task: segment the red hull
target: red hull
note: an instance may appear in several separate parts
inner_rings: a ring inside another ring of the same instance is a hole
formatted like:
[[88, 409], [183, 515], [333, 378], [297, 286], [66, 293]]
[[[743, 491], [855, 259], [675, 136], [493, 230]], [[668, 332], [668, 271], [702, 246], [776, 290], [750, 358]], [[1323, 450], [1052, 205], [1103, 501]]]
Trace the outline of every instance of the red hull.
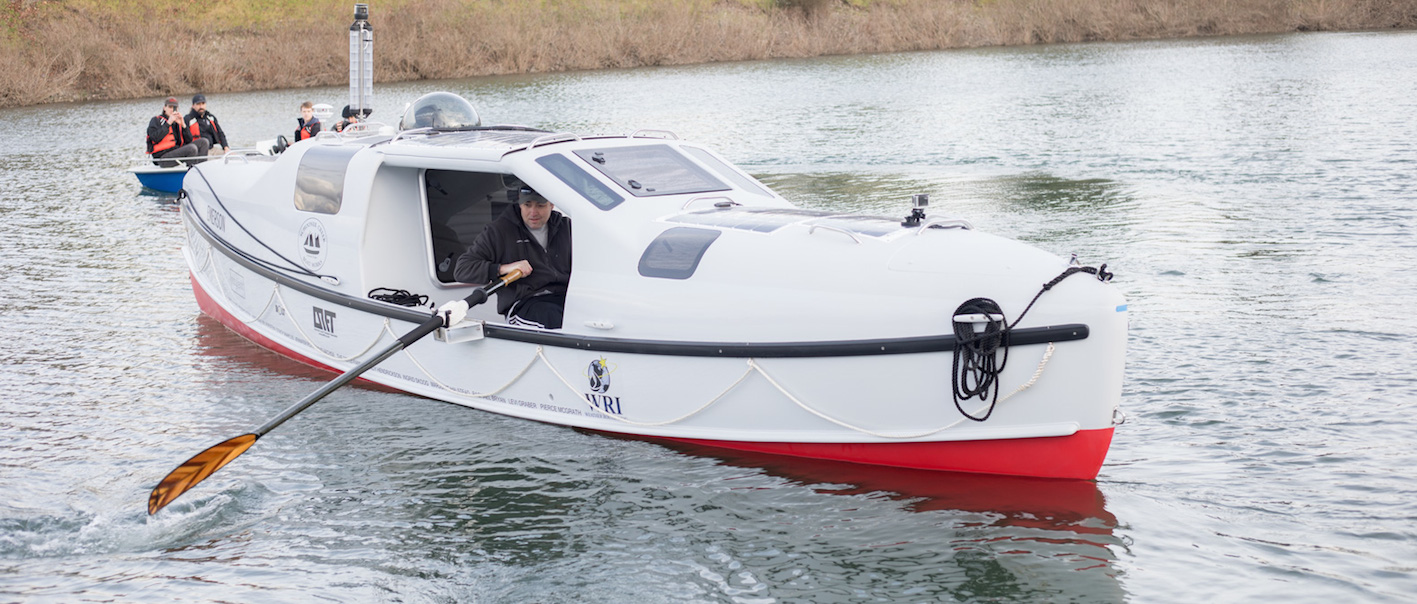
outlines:
[[[949, 441], [882, 443], [784, 443], [708, 440], [630, 435], [634, 438], [649, 438], [731, 450], [903, 468], [1016, 476], [1091, 480], [1097, 476], [1110, 445], [1114, 430], [1110, 428], [1095, 430], [1082, 430], [1069, 436], [977, 441]], [[337, 369], [305, 356], [262, 335], [218, 305], [201, 287], [194, 276], [190, 275], [194, 293], [201, 310], [238, 334], [264, 347], [305, 364], [339, 373]]]
[[1046, 478], [1095, 479], [1110, 445], [1114, 429], [1108, 428], [1099, 430], [1083, 430], [1069, 436], [979, 441], [953, 441], [878, 443], [777, 443], [686, 439], [658, 437], [666, 440], [741, 451], [903, 468]]

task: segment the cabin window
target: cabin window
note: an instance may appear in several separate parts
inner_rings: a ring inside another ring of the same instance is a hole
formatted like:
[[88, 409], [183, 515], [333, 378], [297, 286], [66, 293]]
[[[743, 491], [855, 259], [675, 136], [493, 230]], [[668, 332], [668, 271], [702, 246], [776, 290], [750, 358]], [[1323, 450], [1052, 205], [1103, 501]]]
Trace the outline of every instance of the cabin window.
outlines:
[[720, 235], [721, 231], [686, 227], [675, 227], [662, 232], [647, 248], [639, 261], [638, 270], [641, 275], [648, 277], [675, 279], [687, 279], [692, 276], [707, 249]]
[[538, 159], [537, 162], [570, 187], [602, 210], [609, 210], [622, 202], [624, 198], [616, 193], [589, 173], [577, 166], [568, 158], [562, 155], [548, 155]]
[[458, 259], [470, 246], [487, 225], [511, 205], [522, 185], [515, 178], [501, 174], [429, 169], [424, 171], [424, 180], [434, 272], [441, 283], [455, 283], [454, 270]]
[[317, 145], [308, 149], [301, 158], [296, 177], [294, 192], [294, 204], [297, 210], [326, 214], [337, 214], [341, 206], [344, 182], [348, 165], [353, 155], [359, 151], [360, 147], [331, 146]]
[[704, 149], [687, 146], [683, 146], [682, 150], [700, 162], [708, 166], [730, 181], [736, 186], [744, 191], [770, 197], [771, 193], [762, 185], [733, 167], [720, 160]]
[[636, 197], [644, 197], [731, 190], [729, 186], [667, 144], [639, 146], [581, 150], [573, 152]]

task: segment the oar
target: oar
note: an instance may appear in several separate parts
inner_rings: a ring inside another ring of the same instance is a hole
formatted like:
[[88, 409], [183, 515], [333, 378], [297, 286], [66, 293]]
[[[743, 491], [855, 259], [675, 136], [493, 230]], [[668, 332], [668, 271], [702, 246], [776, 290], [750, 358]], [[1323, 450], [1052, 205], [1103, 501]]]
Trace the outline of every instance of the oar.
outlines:
[[[240, 435], [215, 445], [192, 457], [163, 478], [150, 494], [148, 510], [151, 516], [200, 482], [220, 469], [250, 448], [259, 438], [397, 352], [436, 330], [444, 324], [444, 316], [436, 315], [402, 337], [371, 359], [349, 370], [250, 433]], [[497, 281], [478, 289], [465, 299], [469, 307], [484, 303], [490, 295], [523, 275], [520, 271], [514, 270]]]

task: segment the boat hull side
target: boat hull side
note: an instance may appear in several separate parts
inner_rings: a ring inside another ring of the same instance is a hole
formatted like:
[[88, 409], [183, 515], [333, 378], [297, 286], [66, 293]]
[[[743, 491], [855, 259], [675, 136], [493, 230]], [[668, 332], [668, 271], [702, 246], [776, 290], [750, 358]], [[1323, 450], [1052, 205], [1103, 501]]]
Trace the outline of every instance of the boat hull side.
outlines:
[[1091, 480], [1096, 478], [1109, 448], [1114, 428], [1081, 430], [1069, 436], [991, 440], [879, 443], [784, 443], [704, 440], [658, 437], [664, 440], [741, 451], [903, 468], [1030, 477]]
[[[883, 443], [857, 443], [755, 442], [680, 438], [634, 434], [632, 438], [678, 442], [723, 449], [796, 457], [915, 469], [1035, 477], [1091, 480], [1097, 476], [1110, 445], [1113, 428], [1080, 431], [1068, 436], [1031, 438], [951, 441]], [[201, 310], [241, 336], [269, 350], [314, 367], [338, 373], [339, 369], [320, 362], [268, 338], [227, 311], [206, 292], [194, 274], [190, 278], [195, 297]], [[619, 432], [589, 429], [593, 431], [615, 435]], [[377, 385], [396, 391], [403, 391], [384, 384]]]
[[244, 338], [276, 353], [313, 367], [337, 373], [344, 373], [341, 370], [308, 357], [265, 336], [244, 322], [238, 319], [223, 307], [204, 290], [195, 274], [189, 273], [192, 288], [200, 310]]

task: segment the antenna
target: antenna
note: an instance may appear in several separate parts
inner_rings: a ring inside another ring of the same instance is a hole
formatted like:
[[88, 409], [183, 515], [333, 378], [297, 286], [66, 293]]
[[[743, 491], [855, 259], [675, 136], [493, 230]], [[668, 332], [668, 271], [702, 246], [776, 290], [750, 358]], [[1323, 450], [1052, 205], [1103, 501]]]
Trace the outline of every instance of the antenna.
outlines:
[[350, 113], [365, 119], [372, 111], [373, 88], [372, 37], [372, 27], [368, 21], [368, 5], [363, 3], [355, 3], [354, 22], [350, 27], [349, 65], [350, 83]]

